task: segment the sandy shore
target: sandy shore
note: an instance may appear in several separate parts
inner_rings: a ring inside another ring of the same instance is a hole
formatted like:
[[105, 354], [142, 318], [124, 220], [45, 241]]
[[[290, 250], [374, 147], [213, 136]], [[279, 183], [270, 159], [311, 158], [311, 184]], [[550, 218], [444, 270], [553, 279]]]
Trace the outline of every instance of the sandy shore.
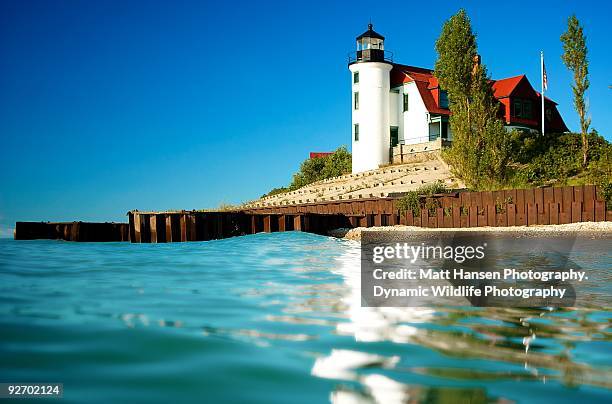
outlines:
[[554, 225], [522, 226], [502, 227], [447, 228], [426, 228], [410, 226], [393, 226], [346, 229], [336, 229], [329, 232], [330, 236], [355, 240], [360, 240], [362, 232], [378, 231], [391, 232], [395, 232], [404, 236], [407, 232], [414, 236], [431, 234], [441, 232], [484, 232], [496, 234], [512, 235], [518, 237], [559, 237], [575, 235], [580, 237], [597, 238], [612, 238], [612, 222], [583, 222], [570, 224]]

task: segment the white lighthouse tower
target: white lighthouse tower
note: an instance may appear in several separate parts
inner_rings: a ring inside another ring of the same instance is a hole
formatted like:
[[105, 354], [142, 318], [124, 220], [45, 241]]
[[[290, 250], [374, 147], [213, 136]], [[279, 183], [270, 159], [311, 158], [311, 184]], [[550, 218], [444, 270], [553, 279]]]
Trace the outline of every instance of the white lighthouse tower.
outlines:
[[392, 66], [390, 59], [385, 57], [384, 42], [384, 37], [373, 30], [372, 24], [368, 24], [368, 30], [356, 38], [357, 50], [349, 60], [349, 68], [351, 72], [352, 92], [352, 172], [356, 173], [377, 168], [381, 165], [389, 162], [390, 146], [390, 96], [390, 73]]

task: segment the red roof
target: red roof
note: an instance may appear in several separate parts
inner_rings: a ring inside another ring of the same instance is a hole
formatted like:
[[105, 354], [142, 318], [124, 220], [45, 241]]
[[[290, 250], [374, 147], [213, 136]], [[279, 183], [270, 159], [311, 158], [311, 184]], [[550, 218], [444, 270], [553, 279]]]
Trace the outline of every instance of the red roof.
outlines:
[[[450, 115], [450, 109], [439, 107], [439, 99], [440, 89], [438, 80], [434, 75], [434, 70], [399, 64], [394, 64], [391, 73], [390, 79], [392, 88], [397, 87], [405, 83], [414, 82], [429, 113], [440, 115]], [[540, 99], [540, 93], [534, 90], [525, 75], [521, 75], [513, 77], [496, 80], [491, 80], [492, 87], [494, 95], [500, 102], [503, 105], [499, 112], [507, 115], [506, 119], [507, 123], [518, 120], [510, 116], [510, 101], [505, 98], [513, 97], [525, 99], [532, 99], [536, 100]], [[552, 110], [552, 127], [559, 131], [567, 131], [567, 128], [556, 108], [557, 103], [545, 97], [547, 104], [551, 104]], [[539, 117], [534, 117], [533, 126], [539, 127]], [[505, 106], [506, 112], [502, 111]]]
[[427, 110], [431, 113], [439, 114], [444, 115], [450, 115], [450, 110], [446, 108], [440, 108], [438, 105], [438, 101], [429, 87], [429, 83], [421, 81], [415, 81], [417, 88], [419, 92]]
[[[448, 114], [448, 110], [443, 108], [438, 108], [438, 102], [434, 96], [433, 91], [439, 89], [438, 79], [434, 75], [434, 70], [399, 64], [394, 64], [391, 73], [391, 88], [396, 87], [404, 83], [412, 82], [416, 82], [419, 91], [423, 97], [427, 109], [432, 113], [444, 113]], [[523, 79], [528, 80], [524, 74], [513, 77], [496, 80], [491, 80], [494, 96], [499, 99], [510, 96]], [[431, 93], [429, 97], [425, 94], [424, 89]], [[546, 97], [544, 98], [554, 103], [555, 102]], [[420, 83], [427, 83], [425, 87]], [[527, 80], [527, 85], [531, 87], [528, 82]], [[539, 92], [535, 92], [537, 93], [539, 98]]]
[[502, 79], [493, 82], [492, 88], [493, 88], [495, 98], [501, 98], [510, 96], [510, 95], [517, 86], [522, 79], [526, 77], [525, 75], [521, 75], [513, 77]]
[[309, 157], [311, 159], [316, 158], [320, 158], [333, 154], [333, 152], [310, 152]]
[[437, 90], [439, 86], [437, 78], [433, 74], [433, 70], [411, 66], [396, 64], [394, 64], [391, 74], [391, 87], [395, 87], [408, 82], [415, 82], [418, 90], [428, 111], [431, 113], [446, 115], [450, 114], [449, 110], [445, 108], [439, 108], [437, 98], [437, 93], [431, 90]]

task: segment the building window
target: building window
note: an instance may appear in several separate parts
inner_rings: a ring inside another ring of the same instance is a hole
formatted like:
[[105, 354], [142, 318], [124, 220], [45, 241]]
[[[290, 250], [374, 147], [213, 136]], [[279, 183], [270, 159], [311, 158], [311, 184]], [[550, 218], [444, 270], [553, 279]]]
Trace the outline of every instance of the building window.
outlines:
[[353, 75], [353, 83], [359, 83], [359, 72], [354, 72]]
[[513, 117], [527, 119], [533, 119], [533, 105], [532, 100], [526, 100], [517, 98], [512, 101], [512, 108], [511, 113]]
[[521, 118], [523, 116], [523, 112], [522, 106], [523, 104], [521, 100], [519, 99], [515, 99], [513, 103], [513, 116]]
[[409, 111], [408, 110], [408, 105], [409, 107], [408, 100], [408, 94], [406, 93], [407, 94], [403, 94], [403, 112]]
[[359, 109], [359, 92], [355, 92], [354, 95], [354, 109], [357, 110]]
[[440, 121], [436, 121], [434, 122], [430, 122], [429, 125], [429, 141], [434, 141], [440, 137], [441, 126]]
[[449, 106], [448, 95], [446, 91], [442, 90], [441, 89], [439, 98], [440, 104], [439, 102], [440, 108], [448, 108]]
[[359, 124], [354, 124], [354, 139], [355, 141], [359, 141]]
[[529, 100], [525, 100], [523, 103], [522, 109], [523, 115], [522, 117], [527, 119], [531, 119], [532, 117], [532, 102]]

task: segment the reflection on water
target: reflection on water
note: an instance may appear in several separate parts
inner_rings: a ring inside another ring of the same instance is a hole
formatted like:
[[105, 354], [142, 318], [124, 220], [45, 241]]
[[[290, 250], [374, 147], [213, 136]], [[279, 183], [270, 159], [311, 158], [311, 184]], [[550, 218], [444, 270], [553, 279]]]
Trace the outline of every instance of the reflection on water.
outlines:
[[362, 352], [333, 350], [328, 356], [317, 359], [312, 370], [313, 375], [348, 380], [357, 380], [362, 386], [362, 390], [350, 392], [341, 389], [332, 393], [332, 402], [406, 402], [412, 399], [428, 401], [433, 397], [441, 401], [455, 402], [459, 396], [474, 401], [490, 401], [480, 389], [458, 392], [449, 391], [446, 397], [443, 389], [418, 387], [400, 383], [382, 374], [359, 375], [358, 370], [377, 368], [394, 370], [456, 380], [530, 380], [545, 383], [555, 378], [568, 386], [587, 384], [612, 389], [612, 370], [603, 368], [595, 368], [574, 358], [573, 351], [577, 342], [607, 342], [611, 340], [609, 312], [603, 308], [569, 309], [462, 308], [452, 307], [423, 308], [419, 307], [361, 307], [360, 272], [360, 251], [358, 245], [353, 245], [338, 261], [335, 271], [341, 274], [347, 287], [347, 294], [341, 299], [345, 306], [347, 321], [338, 323], [335, 328], [339, 334], [353, 336], [356, 341], [365, 342], [389, 341], [400, 344], [413, 344], [433, 349], [447, 356], [521, 364], [525, 371], [515, 372], [485, 371], [465, 368], [427, 367], [404, 367], [397, 356], [383, 357]]
[[[524, 309], [455, 307], [377, 308], [361, 307], [359, 243], [293, 232], [259, 235], [210, 242], [149, 245], [0, 241], [0, 382], [55, 380], [64, 381], [66, 402], [96, 401], [101, 402], [126, 401], [167, 402], [169, 396], [180, 402], [199, 397], [208, 402], [318, 402], [329, 400], [335, 403], [469, 402], [562, 401], [609, 401], [612, 389], [611, 310], [596, 304], [586, 309]], [[575, 262], [610, 279], [608, 245], [595, 240], [576, 246]], [[585, 291], [601, 298], [604, 294], [596, 284]]]

